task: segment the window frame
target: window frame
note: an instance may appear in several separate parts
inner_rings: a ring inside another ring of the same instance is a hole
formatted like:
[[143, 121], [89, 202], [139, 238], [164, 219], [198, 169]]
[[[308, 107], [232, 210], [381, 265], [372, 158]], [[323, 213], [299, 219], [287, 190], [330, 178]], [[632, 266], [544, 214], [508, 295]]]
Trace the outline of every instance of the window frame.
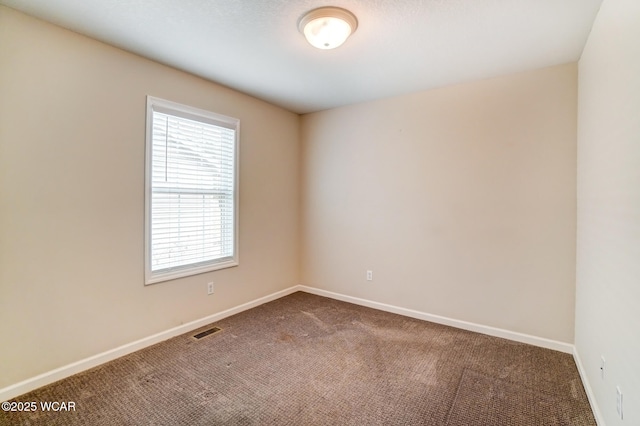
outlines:
[[[240, 120], [235, 118], [151, 96], [147, 96], [146, 109], [145, 164], [145, 178], [144, 239], [145, 285], [157, 283], [232, 267], [239, 265], [239, 162]], [[205, 263], [201, 262], [153, 272], [152, 267], [152, 192], [153, 170], [153, 115], [154, 111], [179, 117], [233, 129], [235, 131], [233, 161], [233, 251], [231, 257], [226, 257], [221, 260], [213, 260]]]

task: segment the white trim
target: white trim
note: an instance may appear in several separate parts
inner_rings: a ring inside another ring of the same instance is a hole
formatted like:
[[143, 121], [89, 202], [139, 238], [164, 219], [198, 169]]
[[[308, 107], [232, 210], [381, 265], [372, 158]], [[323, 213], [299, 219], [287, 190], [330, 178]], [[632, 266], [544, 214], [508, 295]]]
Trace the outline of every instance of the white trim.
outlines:
[[520, 342], [573, 354], [595, 416], [599, 426], [605, 425], [598, 410], [592, 393], [578, 357], [573, 345], [548, 339], [463, 321], [345, 295], [303, 285], [297, 285], [226, 310], [115, 348], [58, 368], [4, 388], [0, 389], [0, 401], [5, 401], [28, 392], [134, 352], [176, 336], [186, 333], [214, 322], [299, 291], [343, 301], [405, 316]]
[[332, 292], [316, 288], [300, 285], [298, 290], [310, 293], [363, 306], [422, 320], [450, 326], [461, 329], [528, 344], [567, 353], [572, 354], [575, 347], [571, 344], [544, 338], [498, 328], [450, 318], [386, 304]]
[[592, 388], [591, 388], [589, 380], [576, 347], [574, 347], [573, 354], [574, 359], [586, 393], [595, 419], [598, 426], [606, 426], [604, 419], [599, 409], [595, 395]]
[[226, 310], [170, 329], [95, 355], [52, 370], [4, 388], [0, 389], [0, 401], [6, 401], [33, 390], [121, 357], [176, 336], [186, 333], [236, 314], [288, 295], [300, 290], [297, 285]]

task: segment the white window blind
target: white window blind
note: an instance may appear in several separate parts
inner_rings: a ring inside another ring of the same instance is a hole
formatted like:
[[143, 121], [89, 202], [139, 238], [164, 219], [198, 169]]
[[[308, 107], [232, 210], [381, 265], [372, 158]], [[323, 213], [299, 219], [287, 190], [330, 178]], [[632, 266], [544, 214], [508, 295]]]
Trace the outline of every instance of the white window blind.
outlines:
[[149, 97], [148, 101], [147, 122], [147, 273], [146, 282], [150, 283], [237, 265], [236, 228], [237, 223], [236, 162], [238, 120], [204, 111]]

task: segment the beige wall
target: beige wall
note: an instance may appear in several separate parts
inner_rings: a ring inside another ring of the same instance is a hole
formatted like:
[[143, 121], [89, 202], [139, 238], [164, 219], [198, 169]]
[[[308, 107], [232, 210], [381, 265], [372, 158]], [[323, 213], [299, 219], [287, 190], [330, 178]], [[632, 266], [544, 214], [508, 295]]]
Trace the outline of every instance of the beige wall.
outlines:
[[[298, 116], [266, 103], [34, 19], [0, 6], [0, 337], [0, 388], [55, 368], [298, 284], [299, 189]], [[240, 163], [240, 267], [144, 287], [143, 282], [143, 240], [145, 95], [151, 95], [236, 117], [241, 120]], [[206, 296], [206, 281], [216, 282], [216, 294]]]
[[[301, 126], [303, 175], [302, 194], [303, 241], [302, 276], [303, 284], [356, 297], [568, 343], [573, 343], [574, 318], [576, 179], [576, 127], [577, 65], [571, 64], [304, 115]], [[365, 281], [365, 270], [374, 270], [374, 281]]]
[[[636, 0], [604, 0], [579, 63], [578, 167], [577, 242], [576, 347], [606, 425], [640, 425], [640, 3]], [[623, 391], [624, 420], [620, 420], [616, 411], [616, 385]], [[605, 379], [600, 376], [600, 356], [606, 358]]]

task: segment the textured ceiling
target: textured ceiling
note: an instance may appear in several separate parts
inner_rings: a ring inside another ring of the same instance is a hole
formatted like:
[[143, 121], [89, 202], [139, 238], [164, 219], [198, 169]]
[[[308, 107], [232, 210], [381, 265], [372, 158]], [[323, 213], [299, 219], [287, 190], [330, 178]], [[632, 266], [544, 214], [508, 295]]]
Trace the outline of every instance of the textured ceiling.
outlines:
[[[299, 113], [303, 113], [426, 89], [564, 63], [578, 60], [602, 0], [227, 0], [0, 0], [5, 5], [129, 51], [236, 89]], [[351, 10], [359, 20], [358, 29], [342, 47], [327, 51], [312, 48], [298, 31], [297, 22], [304, 12], [326, 4]]]

